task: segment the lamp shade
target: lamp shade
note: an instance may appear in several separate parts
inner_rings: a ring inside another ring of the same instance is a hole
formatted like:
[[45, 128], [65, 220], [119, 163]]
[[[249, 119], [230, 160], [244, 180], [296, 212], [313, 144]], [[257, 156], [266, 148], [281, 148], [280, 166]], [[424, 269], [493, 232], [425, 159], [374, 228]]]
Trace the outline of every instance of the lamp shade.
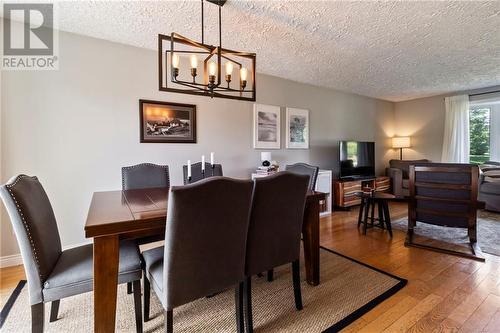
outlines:
[[271, 156], [271, 152], [261, 152], [261, 161], [271, 161], [272, 157]]
[[393, 137], [392, 140], [392, 148], [407, 148], [411, 147], [411, 138], [409, 137]]

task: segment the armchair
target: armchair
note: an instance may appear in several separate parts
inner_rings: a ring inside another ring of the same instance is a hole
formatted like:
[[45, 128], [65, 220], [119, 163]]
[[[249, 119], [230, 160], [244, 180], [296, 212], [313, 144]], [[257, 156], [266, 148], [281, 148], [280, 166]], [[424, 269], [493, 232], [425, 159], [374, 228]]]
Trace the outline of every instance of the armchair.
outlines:
[[409, 169], [410, 165], [417, 163], [426, 163], [431, 162], [427, 159], [415, 160], [393, 160], [395, 159], [389, 161], [389, 168], [386, 168], [386, 176], [391, 177], [392, 190], [394, 195], [398, 198], [404, 198], [409, 196]]
[[496, 212], [500, 212], [500, 162], [489, 161], [484, 164], [480, 166], [479, 189], [479, 196], [478, 200], [485, 203], [485, 209]]

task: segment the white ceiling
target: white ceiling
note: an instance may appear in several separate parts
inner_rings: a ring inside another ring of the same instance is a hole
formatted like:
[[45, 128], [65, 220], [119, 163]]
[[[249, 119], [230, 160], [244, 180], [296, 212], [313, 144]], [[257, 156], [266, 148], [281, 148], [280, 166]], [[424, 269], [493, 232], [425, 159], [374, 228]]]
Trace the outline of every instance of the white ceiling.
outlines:
[[[254, 1], [228, 0], [222, 10], [223, 31], [222, 43], [226, 48], [257, 53], [257, 71], [284, 78], [392, 101], [398, 101], [455, 91], [500, 85], [500, 1], [479, 2], [431, 1], [376, 2], [310, 1]], [[60, 30], [62, 30], [151, 49], [157, 49], [157, 34], [175, 32], [200, 41], [200, 1], [196, 1], [118, 2], [98, 1], [60, 2]], [[217, 45], [217, 6], [205, 3], [205, 40]]]

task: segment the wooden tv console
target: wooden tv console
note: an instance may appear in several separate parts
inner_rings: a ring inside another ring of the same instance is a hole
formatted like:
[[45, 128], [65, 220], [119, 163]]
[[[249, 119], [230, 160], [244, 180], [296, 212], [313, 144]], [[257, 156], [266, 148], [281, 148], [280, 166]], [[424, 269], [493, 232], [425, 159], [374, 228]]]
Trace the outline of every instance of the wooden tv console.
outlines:
[[361, 202], [360, 198], [355, 195], [356, 192], [362, 191], [362, 189], [367, 188], [375, 189], [376, 191], [385, 192], [390, 192], [391, 186], [390, 178], [385, 176], [377, 177], [359, 180], [343, 180], [339, 179], [335, 180], [334, 185], [334, 202], [336, 207], [347, 208], [352, 206], [359, 205]]

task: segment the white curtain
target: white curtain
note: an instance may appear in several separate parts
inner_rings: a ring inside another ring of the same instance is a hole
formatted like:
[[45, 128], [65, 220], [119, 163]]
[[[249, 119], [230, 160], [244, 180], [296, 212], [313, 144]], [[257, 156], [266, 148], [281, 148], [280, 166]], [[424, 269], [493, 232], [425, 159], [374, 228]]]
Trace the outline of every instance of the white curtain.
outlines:
[[469, 120], [469, 95], [458, 95], [460, 96], [445, 97], [445, 109], [446, 107], [445, 122], [442, 156], [442, 162], [449, 163], [469, 163], [470, 145]]

